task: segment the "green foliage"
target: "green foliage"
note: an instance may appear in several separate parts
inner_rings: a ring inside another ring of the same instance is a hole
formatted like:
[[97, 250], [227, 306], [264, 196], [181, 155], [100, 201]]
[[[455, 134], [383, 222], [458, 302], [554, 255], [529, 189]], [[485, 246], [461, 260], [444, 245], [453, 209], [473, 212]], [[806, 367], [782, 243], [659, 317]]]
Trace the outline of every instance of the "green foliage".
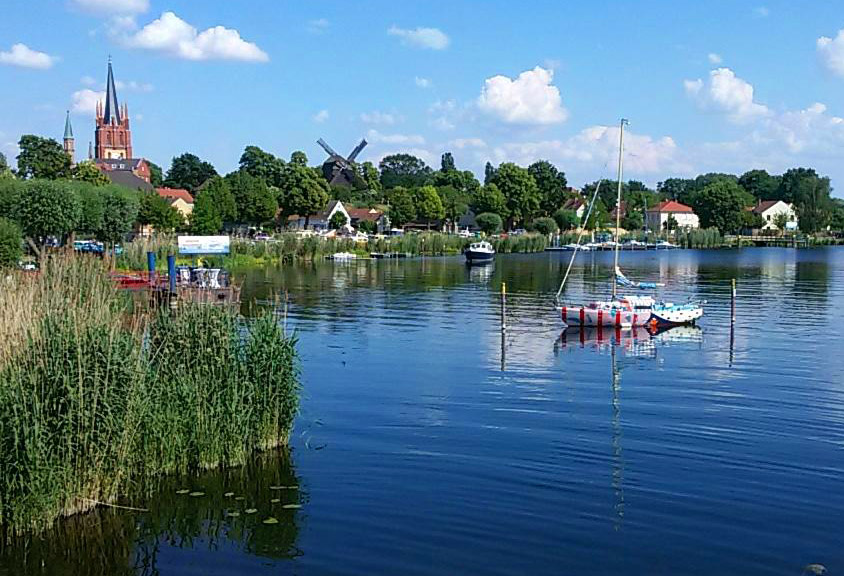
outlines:
[[496, 173], [496, 169], [494, 167], [488, 160], [485, 165], [484, 176], [484, 185], [492, 183]]
[[274, 219], [278, 208], [276, 196], [268, 186], [264, 179], [253, 176], [247, 172], [240, 170], [229, 174], [225, 177], [237, 206], [238, 221], [257, 225]]
[[429, 226], [432, 221], [443, 219], [445, 215], [445, 211], [440, 197], [435, 187], [431, 185], [427, 185], [421, 187], [416, 190], [416, 209], [418, 218], [428, 223]]
[[507, 206], [507, 201], [504, 195], [495, 183], [490, 182], [482, 187], [475, 195], [471, 202], [472, 210], [477, 214], [488, 212], [498, 214], [502, 219], [508, 217], [509, 213]]
[[667, 198], [673, 199], [685, 203], [684, 199], [688, 200], [689, 196], [694, 192], [694, 180], [678, 178], [670, 178], [658, 183], [657, 188], [658, 193]]
[[105, 186], [111, 183], [111, 180], [91, 161], [84, 161], [75, 165], [72, 169], [72, 179], [75, 180], [89, 183], [95, 186]]
[[159, 187], [163, 186], [163, 172], [161, 167], [150, 160], [146, 160], [149, 167], [150, 173], [150, 182], [153, 187]]
[[137, 218], [140, 203], [138, 193], [114, 186], [95, 189], [101, 195], [103, 208], [102, 216], [99, 226], [93, 231], [96, 239], [105, 243], [116, 243], [122, 241], [131, 230]]
[[0, 174], [7, 172], [10, 168], [8, 164], [7, 159], [4, 153], [0, 152]]
[[541, 217], [533, 220], [532, 225], [536, 232], [547, 236], [548, 235], [556, 233], [558, 231], [558, 227], [554, 219], [549, 217]]
[[388, 191], [387, 199], [389, 203], [389, 207], [388, 212], [390, 220], [393, 226], [400, 227], [407, 223], [415, 220], [417, 216], [415, 201], [414, 196], [410, 191], [402, 187], [396, 187]]
[[71, 161], [69, 157], [64, 151], [61, 145], [55, 140], [32, 135], [23, 135], [20, 139], [18, 145], [21, 153], [17, 156], [18, 170], [18, 176], [27, 179], [47, 179], [51, 180], [70, 177], [71, 171]]
[[20, 227], [12, 221], [5, 218], [0, 217], [0, 269], [12, 268], [16, 267], [22, 255], [22, 233]]
[[366, 161], [359, 165], [358, 167], [361, 179], [376, 201], [380, 201], [382, 197], [381, 193], [382, 187], [380, 180], [380, 174], [377, 167], [374, 166], [372, 162]]
[[535, 181], [539, 190], [540, 198], [540, 210], [543, 215], [551, 215], [563, 206], [568, 196], [567, 188], [568, 184], [565, 174], [557, 170], [556, 166], [545, 160], [540, 160], [528, 166], [528, 171]]
[[303, 167], [307, 167], [308, 163], [308, 159], [305, 153], [301, 151], [294, 151], [291, 155], [290, 160], [290, 164], [297, 166]]
[[236, 201], [227, 180], [219, 176], [215, 176], [208, 180], [201, 188], [200, 193], [207, 192], [219, 216], [222, 223], [232, 223], [237, 221], [238, 217]]
[[739, 232], [743, 222], [743, 214], [745, 206], [745, 193], [737, 183], [729, 179], [716, 179], [695, 195], [695, 203], [693, 207], [700, 220], [701, 226], [705, 228], [715, 227], [723, 234]]
[[489, 212], [479, 214], [475, 219], [476, 224], [485, 234], [489, 235], [497, 233], [502, 229], [503, 223], [502, 218], [497, 213]]
[[742, 210], [741, 217], [742, 222], [741, 227], [742, 230], [748, 230], [761, 229], [765, 224], [765, 222], [761, 215], [758, 214], [749, 210]]
[[193, 209], [190, 220], [190, 228], [193, 233], [199, 235], [213, 235], [217, 234], [222, 230], [223, 220], [219, 210], [215, 203], [213, 193], [210, 189], [206, 188], [198, 193], [195, 199]]
[[329, 227], [332, 229], [339, 229], [343, 227], [348, 223], [348, 219], [342, 211], [338, 210], [333, 214], [329, 220]]
[[642, 213], [643, 212], [628, 210], [621, 220], [621, 227], [629, 231], [633, 231], [642, 229], [644, 225], [644, 219]]
[[578, 227], [580, 222], [575, 211], [560, 208], [553, 213], [553, 218], [558, 227], [562, 231], [566, 231], [574, 229]]
[[441, 157], [441, 166], [440, 171], [444, 173], [451, 171], [456, 171], [456, 167], [455, 162], [453, 156], [451, 152], [444, 152]]
[[173, 188], [182, 188], [192, 192], [196, 190], [207, 180], [212, 177], [217, 175], [215, 168], [209, 163], [200, 159], [196, 155], [189, 153], [185, 153], [173, 158], [164, 183], [165, 186]]
[[830, 198], [831, 189], [829, 178], [818, 176], [814, 169], [794, 168], [783, 174], [778, 192], [778, 199], [794, 205], [797, 213], [800, 230], [807, 233], [815, 233], [824, 228], [827, 224], [832, 206]]
[[777, 199], [777, 193], [780, 186], [781, 176], [772, 176], [767, 171], [758, 169], [745, 172], [738, 180], [738, 184], [757, 200], [770, 200]]
[[279, 183], [278, 203], [281, 208], [281, 214], [285, 217], [296, 214], [306, 218], [324, 209], [329, 201], [329, 186], [325, 180], [318, 171], [291, 159], [291, 162], [285, 165], [280, 174]]
[[149, 225], [159, 232], [169, 232], [174, 230], [178, 230], [184, 227], [184, 220], [179, 211], [172, 206], [163, 198], [154, 192], [150, 192], [141, 194], [137, 219], [140, 224]]
[[781, 231], [785, 231], [789, 220], [789, 216], [786, 212], [781, 212], [776, 214], [773, 220], [773, 223], [776, 228]]
[[432, 174], [431, 168], [427, 166], [423, 160], [408, 154], [392, 154], [384, 157], [379, 164], [381, 175], [381, 183], [383, 188], [388, 189], [397, 187], [414, 188], [427, 184]]
[[21, 194], [24, 187], [24, 182], [13, 178], [0, 178], [0, 217], [5, 217], [11, 219], [15, 219], [15, 212]]
[[377, 232], [377, 224], [375, 221], [367, 220], [362, 220], [357, 223], [357, 228], [360, 232], [364, 232], [369, 234], [373, 234]]
[[493, 181], [505, 197], [509, 220], [511, 224], [524, 222], [539, 210], [540, 196], [536, 183], [528, 170], [511, 163], [502, 163], [498, 168]]
[[17, 221], [26, 235], [43, 242], [51, 235], [61, 239], [74, 230], [79, 222], [81, 214], [80, 203], [77, 195], [73, 189], [65, 183], [43, 180], [33, 180], [26, 183], [22, 193], [18, 199], [15, 212]]
[[442, 202], [444, 218], [452, 223], [456, 223], [467, 211], [471, 196], [467, 193], [461, 191], [451, 186], [444, 186], [436, 188]]
[[245, 172], [255, 177], [263, 179], [269, 185], [277, 186], [280, 178], [281, 172], [285, 165], [284, 160], [280, 159], [256, 146], [247, 146], [240, 158], [239, 163], [239, 167], [240, 171]]

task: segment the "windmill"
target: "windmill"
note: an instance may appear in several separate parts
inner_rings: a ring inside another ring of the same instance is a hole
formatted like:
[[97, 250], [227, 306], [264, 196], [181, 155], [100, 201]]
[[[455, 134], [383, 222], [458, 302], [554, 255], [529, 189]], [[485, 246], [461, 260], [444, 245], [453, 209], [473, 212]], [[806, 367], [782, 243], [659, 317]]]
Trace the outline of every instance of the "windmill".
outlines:
[[351, 187], [360, 183], [360, 177], [356, 169], [355, 160], [358, 155], [368, 143], [364, 138], [359, 143], [346, 158], [340, 155], [321, 138], [317, 142], [326, 152], [329, 156], [322, 166], [323, 175], [330, 185], [337, 186]]

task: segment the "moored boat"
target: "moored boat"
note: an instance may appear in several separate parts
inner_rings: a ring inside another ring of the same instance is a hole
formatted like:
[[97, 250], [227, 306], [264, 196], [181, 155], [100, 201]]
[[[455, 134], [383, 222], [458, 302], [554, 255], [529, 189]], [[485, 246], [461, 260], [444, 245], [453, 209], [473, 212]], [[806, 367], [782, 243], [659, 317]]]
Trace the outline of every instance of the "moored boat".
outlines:
[[493, 261], [495, 252], [491, 244], [485, 241], [480, 241], [471, 243], [468, 248], [465, 249], [464, 253], [467, 264], [481, 263], [485, 263]]

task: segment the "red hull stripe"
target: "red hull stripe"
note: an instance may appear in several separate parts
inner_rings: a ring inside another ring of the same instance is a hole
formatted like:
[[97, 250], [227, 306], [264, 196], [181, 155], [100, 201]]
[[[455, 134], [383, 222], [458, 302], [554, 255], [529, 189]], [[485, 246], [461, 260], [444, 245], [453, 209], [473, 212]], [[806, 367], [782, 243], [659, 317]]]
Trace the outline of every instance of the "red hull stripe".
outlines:
[[581, 307], [579, 314], [580, 320], [580, 324], [583, 325], [584, 324], [585, 316], [585, 311], [583, 307]]
[[601, 310], [598, 311], [597, 322], [598, 326], [602, 326], [603, 322], [603, 311]]
[[616, 316], [615, 320], [616, 322], [616, 326], [620, 326], [621, 324], [621, 313], [620, 311], [616, 311]]

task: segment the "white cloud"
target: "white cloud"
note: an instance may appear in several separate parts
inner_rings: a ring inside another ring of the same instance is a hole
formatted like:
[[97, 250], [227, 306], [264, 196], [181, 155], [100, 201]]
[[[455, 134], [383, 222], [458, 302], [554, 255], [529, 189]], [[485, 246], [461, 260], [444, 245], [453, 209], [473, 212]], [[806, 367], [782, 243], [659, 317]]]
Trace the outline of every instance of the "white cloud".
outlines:
[[394, 113], [386, 113], [378, 111], [373, 111], [368, 113], [361, 113], [359, 117], [362, 122], [369, 124], [374, 124], [393, 125], [401, 119]]
[[233, 60], [259, 62], [269, 61], [268, 55], [255, 44], [242, 39], [238, 31], [220, 26], [209, 28], [201, 32], [172, 12], [164, 12], [161, 17], [148, 24], [136, 33], [124, 39], [127, 46], [165, 53], [180, 58], [190, 60]]
[[382, 143], [387, 144], [420, 145], [425, 144], [425, 139], [420, 135], [409, 135], [397, 133], [395, 134], [383, 134], [371, 128], [367, 133], [367, 140], [371, 143], [375, 144]]
[[309, 33], [316, 34], [321, 34], [326, 32], [330, 27], [330, 23], [327, 19], [323, 18], [315, 19], [309, 21], [306, 28]]
[[432, 83], [431, 83], [430, 79], [422, 77], [416, 76], [414, 80], [416, 86], [422, 88], [428, 88], [430, 87]]
[[96, 91], [86, 88], [74, 92], [71, 97], [71, 109], [74, 113], [94, 115], [95, 114], [97, 102], [105, 100], [105, 91]]
[[708, 57], [708, 61], [712, 64], [718, 64], [722, 63], [723, 59], [722, 58], [719, 54], [715, 53], [709, 53], [707, 57]]
[[126, 82], [118, 80], [116, 80], [115, 83], [117, 89], [132, 92], [151, 92], [154, 88], [152, 84], [139, 82], [132, 80]]
[[730, 120], [736, 123], [745, 123], [769, 115], [770, 111], [767, 106], [754, 102], [754, 88], [750, 83], [736, 76], [731, 69], [723, 67], [711, 71], [708, 84], [701, 79], [683, 81], [686, 94], [696, 101], [702, 109], [726, 114]]
[[445, 116], [441, 116], [434, 119], [431, 123], [432, 126], [439, 130], [444, 131], [454, 130], [456, 126], [450, 119]]
[[401, 39], [402, 44], [414, 47], [436, 50], [442, 50], [448, 47], [450, 40], [448, 36], [440, 30], [436, 28], [432, 28], [418, 27], [414, 29], [404, 29], [393, 25], [387, 31], [388, 35], [396, 36]]
[[323, 109], [313, 116], [314, 122], [319, 123], [323, 123], [328, 120], [330, 115], [328, 110]]
[[770, 12], [768, 8], [764, 6], [761, 6], [754, 8], [753, 12], [755, 16], [761, 18], [765, 18], [769, 16]]
[[81, 83], [86, 86], [92, 86], [96, 84], [97, 82], [93, 77], [86, 75], [79, 79]]
[[449, 142], [449, 146], [457, 149], [476, 148], [487, 148], [487, 143], [483, 139], [475, 137], [469, 138], [461, 138], [455, 139]]
[[85, 11], [96, 14], [134, 14], [146, 12], [149, 8], [149, 0], [72, 0], [72, 5]]
[[834, 39], [824, 36], [817, 39], [817, 51], [820, 58], [824, 65], [833, 73], [839, 76], [844, 76], [844, 29], [840, 29]]
[[524, 71], [515, 79], [500, 75], [486, 79], [477, 102], [479, 109], [507, 123], [542, 125], [560, 123], [567, 119], [568, 111], [564, 108], [558, 88], [552, 84], [554, 71], [537, 66], [532, 70]]
[[45, 53], [34, 50], [22, 43], [15, 43], [9, 51], [0, 51], [0, 64], [3, 64], [35, 69], [48, 69], [55, 63], [56, 58]]

